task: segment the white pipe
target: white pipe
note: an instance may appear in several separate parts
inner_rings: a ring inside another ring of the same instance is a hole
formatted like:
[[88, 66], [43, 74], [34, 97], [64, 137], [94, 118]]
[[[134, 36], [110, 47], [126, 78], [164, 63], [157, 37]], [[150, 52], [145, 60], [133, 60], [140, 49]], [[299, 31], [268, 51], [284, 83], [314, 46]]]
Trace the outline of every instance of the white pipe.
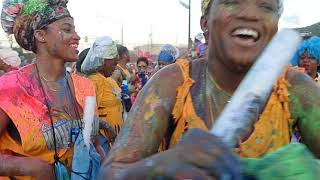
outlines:
[[276, 34], [272, 40], [258, 59], [249, 71], [235, 92], [231, 100], [227, 105], [217, 120], [214, 126], [211, 130], [211, 133], [219, 137], [230, 147], [235, 147], [242, 132], [253, 124], [258, 119], [261, 112], [262, 112], [275, 83], [280, 76], [282, 74], [292, 58], [301, 41], [301, 38], [298, 33], [292, 30], [286, 29]]

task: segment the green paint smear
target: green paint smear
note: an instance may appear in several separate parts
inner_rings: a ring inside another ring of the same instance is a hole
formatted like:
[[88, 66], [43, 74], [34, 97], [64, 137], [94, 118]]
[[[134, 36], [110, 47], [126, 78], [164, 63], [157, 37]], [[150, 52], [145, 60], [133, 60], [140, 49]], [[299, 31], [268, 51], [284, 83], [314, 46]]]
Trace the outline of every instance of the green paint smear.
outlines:
[[293, 118], [298, 120], [299, 127], [301, 131], [304, 136], [304, 138], [308, 144], [313, 143], [312, 141], [319, 139], [320, 139], [320, 109], [319, 102], [316, 102], [319, 96], [318, 94], [314, 94], [310, 92], [305, 88], [307, 87], [298, 87], [291, 90], [296, 93], [293, 94], [297, 94], [301, 97], [294, 96], [290, 96], [290, 100], [291, 110], [293, 117]]
[[244, 175], [254, 177], [260, 180], [283, 180], [306, 179], [318, 179], [320, 176], [320, 165], [319, 161], [315, 158], [305, 145], [296, 143], [298, 144], [290, 144], [272, 153], [268, 154], [263, 157], [258, 159], [254, 158], [249, 158], [241, 160], [243, 161], [245, 168]]
[[48, 4], [47, 0], [28, 0], [25, 4], [23, 8], [23, 9], [22, 13], [26, 15], [31, 15], [35, 13], [35, 12], [39, 12], [40, 14], [44, 14], [46, 9], [48, 5]]

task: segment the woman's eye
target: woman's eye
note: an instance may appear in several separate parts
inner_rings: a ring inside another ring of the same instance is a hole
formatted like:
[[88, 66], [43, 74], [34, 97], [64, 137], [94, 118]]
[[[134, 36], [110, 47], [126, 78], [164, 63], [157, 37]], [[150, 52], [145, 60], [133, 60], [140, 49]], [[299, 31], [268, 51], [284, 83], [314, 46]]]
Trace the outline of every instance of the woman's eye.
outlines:
[[67, 28], [63, 29], [64, 32], [69, 33], [72, 31], [70, 28]]

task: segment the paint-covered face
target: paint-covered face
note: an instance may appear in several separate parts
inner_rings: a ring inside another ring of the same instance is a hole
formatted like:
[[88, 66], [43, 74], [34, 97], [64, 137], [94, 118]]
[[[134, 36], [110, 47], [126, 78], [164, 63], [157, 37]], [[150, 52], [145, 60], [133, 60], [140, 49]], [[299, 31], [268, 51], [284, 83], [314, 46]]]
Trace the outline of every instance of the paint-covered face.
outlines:
[[161, 69], [165, 67], [166, 66], [170, 65], [170, 63], [165, 61], [160, 61], [159, 59], [158, 65], [159, 69]]
[[279, 18], [278, 13], [278, 0], [216, 0], [212, 5], [209, 18], [209, 54], [210, 54], [222, 61], [223, 64], [233, 71], [240, 72], [245, 72], [249, 69], [256, 59], [272, 38], [278, 29], [278, 22]]
[[113, 58], [115, 59], [105, 59], [104, 61], [104, 65], [103, 70], [105, 78], [106, 77], [110, 77], [112, 75], [116, 68], [118, 62], [118, 58]]
[[47, 26], [47, 31], [46, 29], [45, 37], [48, 49], [48, 52], [53, 56], [64, 59], [67, 62], [72, 62], [77, 60], [78, 58], [78, 47], [80, 38], [75, 30], [74, 22], [73, 18], [69, 17], [67, 17], [62, 19], [58, 20], [51, 24]]
[[140, 73], [144, 73], [148, 71], [147, 70], [148, 67], [146, 63], [147, 62], [141, 61], [137, 64], [138, 68], [138, 72]]
[[307, 52], [304, 52], [301, 56], [299, 60], [299, 66], [305, 68], [306, 73], [310, 75], [312, 75], [316, 74], [318, 65], [318, 63], [317, 59], [310, 57], [309, 57]]

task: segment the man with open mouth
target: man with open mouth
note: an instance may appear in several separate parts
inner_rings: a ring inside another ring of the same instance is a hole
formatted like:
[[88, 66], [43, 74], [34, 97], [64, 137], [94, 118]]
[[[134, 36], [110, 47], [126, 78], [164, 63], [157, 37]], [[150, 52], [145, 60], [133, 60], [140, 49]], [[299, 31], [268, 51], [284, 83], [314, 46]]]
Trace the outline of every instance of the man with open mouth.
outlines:
[[[262, 113], [258, 115], [254, 127], [248, 127], [239, 139], [238, 147], [231, 151], [214, 136], [206, 132], [214, 125], [216, 120], [255, 61], [278, 31], [278, 24], [282, 11], [282, 0], [204, 0], [202, 4], [204, 13], [201, 19], [201, 26], [207, 36], [208, 44], [208, 53], [206, 59], [191, 61], [181, 60], [160, 70], [147, 84], [138, 97], [130, 115], [101, 170], [101, 176], [105, 179], [151, 179], [155, 178], [174, 179], [240, 179], [244, 176], [252, 176], [256, 179], [284, 179], [288, 178], [299, 179], [317, 179], [320, 171], [314, 157], [320, 157], [319, 135], [320, 103], [320, 91], [313, 80], [303, 73], [292, 69], [286, 70], [276, 83], [272, 92]], [[290, 145], [292, 135], [296, 127], [300, 131], [305, 144]], [[242, 164], [238, 157], [242, 157]]]

